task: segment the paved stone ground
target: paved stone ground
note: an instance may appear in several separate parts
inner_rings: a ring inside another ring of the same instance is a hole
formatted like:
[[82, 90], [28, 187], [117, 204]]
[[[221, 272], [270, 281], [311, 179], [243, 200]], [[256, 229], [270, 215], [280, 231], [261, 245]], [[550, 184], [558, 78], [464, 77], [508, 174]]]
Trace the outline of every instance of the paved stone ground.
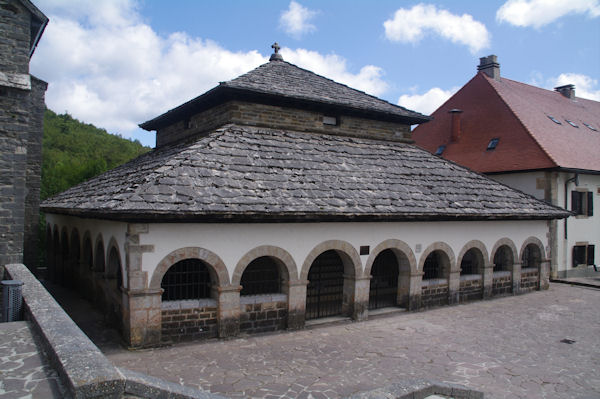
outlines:
[[0, 398], [66, 398], [66, 392], [55, 372], [48, 363], [43, 352], [38, 345], [35, 336], [27, 322], [21, 321], [20, 322], [0, 323]]
[[[415, 313], [405, 313], [361, 322], [322, 326], [300, 331], [179, 345], [142, 351], [116, 350], [114, 345], [109, 345], [108, 356], [116, 365], [183, 384], [197, 387], [234, 397], [258, 397], [262, 398], [293, 397], [336, 398], [371, 389], [407, 378], [430, 378], [464, 385], [486, 392], [486, 398], [600, 398], [600, 290], [552, 283], [549, 290]], [[575, 342], [563, 343], [564, 338]]]

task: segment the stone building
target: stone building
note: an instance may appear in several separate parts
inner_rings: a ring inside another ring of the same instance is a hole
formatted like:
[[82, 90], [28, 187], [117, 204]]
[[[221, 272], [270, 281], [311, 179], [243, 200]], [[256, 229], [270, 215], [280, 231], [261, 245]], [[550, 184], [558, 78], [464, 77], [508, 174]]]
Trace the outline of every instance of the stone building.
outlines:
[[307, 321], [332, 317], [366, 320], [369, 313], [401, 308], [412, 310], [547, 288], [548, 223], [569, 213], [428, 153], [412, 144], [410, 126], [426, 122], [431, 118], [389, 103], [285, 62], [274, 44], [275, 52], [267, 63], [141, 125], [144, 129], [157, 131], [157, 147], [149, 153], [45, 201], [49, 263], [54, 279], [77, 288], [121, 326], [125, 340], [133, 347], [150, 346], [162, 341], [232, 336], [245, 333], [302, 328]]
[[39, 205], [41, 170], [41, 148], [43, 133], [44, 98], [47, 84], [29, 74], [29, 62], [48, 21], [47, 17], [28, 0], [0, 0], [0, 207], [0, 266], [9, 263], [24, 263], [34, 270], [37, 263], [38, 251]]
[[574, 85], [567, 85], [548, 90], [515, 81], [501, 76], [496, 55], [481, 58], [477, 74], [444, 104], [433, 113], [434, 121], [416, 128], [413, 135], [418, 145], [445, 158], [487, 175], [494, 179], [552, 204], [573, 211], [573, 216], [552, 222], [550, 235], [551, 255], [551, 276], [558, 277], [594, 275], [600, 252], [600, 158], [597, 153], [600, 148], [600, 102], [577, 97]]

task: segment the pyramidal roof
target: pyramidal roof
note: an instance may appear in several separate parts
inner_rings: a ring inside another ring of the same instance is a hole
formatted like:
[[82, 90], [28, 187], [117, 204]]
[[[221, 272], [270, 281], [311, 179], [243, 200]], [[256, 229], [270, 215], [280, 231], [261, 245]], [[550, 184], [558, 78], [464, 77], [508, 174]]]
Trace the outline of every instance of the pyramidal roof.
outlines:
[[428, 121], [430, 117], [391, 103], [329, 79], [285, 61], [281, 58], [272, 58], [270, 61], [232, 80], [220, 84], [202, 95], [191, 100], [159, 116], [139, 125], [145, 130], [156, 130], [178, 120], [185, 118], [228, 100], [239, 98], [249, 98], [276, 101], [280, 104], [290, 105], [296, 107], [323, 107], [356, 114], [403, 122], [409, 124], [416, 124]]
[[569, 212], [540, 201], [406, 143], [320, 134], [307, 134], [287, 130], [231, 125], [226, 125], [200, 138], [156, 149], [128, 163], [79, 185], [43, 202], [42, 209], [47, 212], [130, 221], [142, 220], [225, 221], [356, 221], [535, 219], [551, 219], [569, 216]]

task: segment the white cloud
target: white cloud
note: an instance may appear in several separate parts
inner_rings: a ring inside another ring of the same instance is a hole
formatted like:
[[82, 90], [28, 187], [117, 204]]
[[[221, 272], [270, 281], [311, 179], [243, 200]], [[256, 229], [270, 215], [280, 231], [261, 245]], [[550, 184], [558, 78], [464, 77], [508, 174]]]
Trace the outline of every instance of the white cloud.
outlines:
[[600, 2], [597, 0], [509, 0], [500, 7], [496, 14], [496, 19], [501, 22], [506, 22], [515, 26], [539, 28], [556, 20], [568, 14], [588, 14], [589, 17], [594, 18], [600, 16]]
[[398, 101], [398, 105], [422, 113], [426, 115], [430, 115], [455, 93], [460, 88], [454, 87], [448, 90], [444, 90], [435, 86], [423, 94], [411, 94], [401, 95]]
[[418, 4], [409, 9], [398, 9], [395, 13], [393, 18], [384, 22], [385, 34], [389, 40], [407, 43], [417, 43], [429, 32], [456, 43], [468, 46], [472, 54], [490, 46], [490, 35], [483, 23], [475, 20], [470, 14], [456, 15], [446, 10], [438, 9], [433, 5]]
[[304, 34], [316, 31], [316, 27], [309, 22], [319, 12], [311, 10], [292, 0], [289, 5], [289, 8], [281, 14], [280, 21], [280, 27], [284, 29], [284, 31], [293, 37], [299, 39]]
[[[182, 32], [161, 36], [145, 23], [136, 8], [136, 2], [122, 0], [77, 2], [77, 7], [59, 0], [39, 2], [39, 6], [51, 19], [32, 60], [32, 73], [50, 83], [45, 99], [48, 107], [57, 112], [67, 112], [79, 119], [127, 137], [151, 137], [150, 133], [141, 133], [137, 125], [203, 93], [222, 81], [231, 79], [248, 71], [267, 61], [267, 57], [255, 50], [246, 52], [233, 52], [213, 41], [190, 36]], [[282, 51], [285, 59], [330, 78], [375, 94], [380, 94], [388, 87], [381, 78], [381, 68], [369, 65], [354, 73], [348, 71], [345, 59], [336, 55], [325, 55], [300, 49], [286, 50]]]
[[284, 47], [282, 54], [285, 60], [309, 70], [354, 88], [376, 96], [383, 94], [388, 88], [388, 84], [382, 79], [383, 69], [373, 65], [367, 65], [361, 68], [357, 75], [347, 71], [346, 59], [335, 54], [323, 55], [317, 52], [303, 49], [292, 50]]
[[555, 87], [571, 84], [575, 85], [575, 92], [577, 97], [598, 101], [600, 101], [600, 88], [597, 80], [583, 74], [569, 73], [564, 73], [550, 80], [549, 90]]

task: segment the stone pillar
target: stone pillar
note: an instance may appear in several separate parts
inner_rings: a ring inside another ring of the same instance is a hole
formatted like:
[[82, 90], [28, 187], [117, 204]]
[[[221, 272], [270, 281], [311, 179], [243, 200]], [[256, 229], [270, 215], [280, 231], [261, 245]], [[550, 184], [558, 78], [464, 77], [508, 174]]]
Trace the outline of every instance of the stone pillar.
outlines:
[[145, 289], [143, 290], [123, 290], [123, 329], [124, 337], [129, 346], [133, 348], [138, 348], [156, 346], [160, 344], [161, 336], [161, 302], [162, 289], [156, 290]]
[[541, 290], [545, 290], [549, 289], [549, 285], [550, 267], [551, 259], [543, 259], [540, 264], [539, 277], [539, 289]]
[[512, 290], [513, 294], [519, 294], [520, 292], [521, 272], [522, 262], [515, 262], [514, 264], [513, 262], [512, 275]]
[[448, 281], [448, 304], [450, 305], [459, 303], [460, 283], [460, 269], [455, 271], [450, 271]]
[[422, 277], [424, 273], [418, 271], [416, 272], [411, 272], [410, 276], [409, 297], [408, 306], [408, 310], [411, 311], [417, 310], [421, 308], [421, 303], [422, 281]]
[[344, 316], [353, 317], [354, 313], [354, 301], [356, 289], [355, 275], [343, 274], [343, 286], [342, 309], [342, 315]]
[[483, 269], [483, 279], [482, 283], [483, 287], [483, 297], [484, 299], [492, 297], [493, 285], [493, 270], [494, 264], [489, 263], [485, 265]]
[[148, 282], [147, 273], [142, 270], [142, 259], [143, 253], [154, 252], [154, 245], [140, 245], [140, 235], [148, 232], [150, 227], [146, 224], [128, 224], [126, 233], [125, 254], [125, 266], [127, 278], [127, 285], [122, 292], [122, 301], [123, 333], [125, 341], [133, 348], [156, 346], [160, 344], [161, 336], [161, 321], [162, 289], [156, 289], [152, 290], [148, 288]]
[[352, 319], [356, 321], [362, 321], [368, 319], [369, 298], [370, 290], [370, 284], [371, 276], [364, 277], [359, 277], [354, 279], [355, 287], [354, 302], [352, 310]]
[[295, 330], [303, 328], [305, 324], [306, 297], [307, 291], [308, 280], [288, 281], [288, 317], [287, 328], [291, 330]]
[[240, 294], [242, 287], [240, 286], [228, 285], [230, 286], [218, 287], [218, 311], [217, 315], [218, 323], [218, 336], [222, 338], [227, 337], [232, 337], [238, 335], [240, 328], [240, 314], [241, 310], [240, 306]]

